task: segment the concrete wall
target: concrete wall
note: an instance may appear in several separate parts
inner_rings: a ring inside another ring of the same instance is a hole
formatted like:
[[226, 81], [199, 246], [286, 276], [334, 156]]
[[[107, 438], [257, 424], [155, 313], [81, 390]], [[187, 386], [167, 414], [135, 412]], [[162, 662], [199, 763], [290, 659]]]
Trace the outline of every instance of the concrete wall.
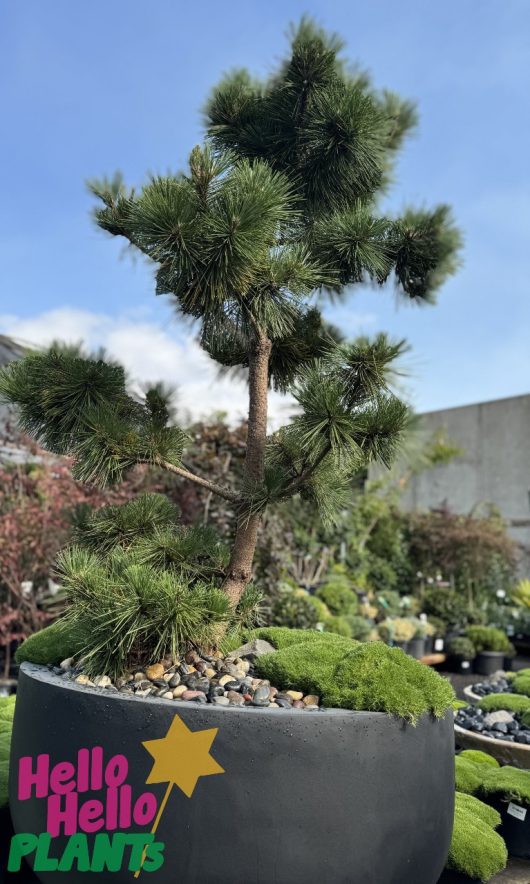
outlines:
[[510, 533], [517, 541], [530, 548], [530, 395], [516, 397], [428, 413], [422, 416], [424, 429], [429, 433], [442, 429], [450, 441], [456, 443], [464, 453], [449, 464], [423, 472], [412, 479], [404, 495], [403, 505], [410, 510], [425, 510], [438, 507], [445, 502], [453, 512], [467, 513], [480, 503], [494, 503], [508, 523]]

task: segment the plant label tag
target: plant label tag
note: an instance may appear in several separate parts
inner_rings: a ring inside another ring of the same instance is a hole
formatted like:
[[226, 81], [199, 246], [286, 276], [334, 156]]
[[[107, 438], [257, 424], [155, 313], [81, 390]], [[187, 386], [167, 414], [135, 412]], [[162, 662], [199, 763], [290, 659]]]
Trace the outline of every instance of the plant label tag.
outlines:
[[512, 816], [521, 821], [524, 821], [526, 817], [527, 809], [515, 804], [510, 802], [507, 809], [507, 813]]
[[444, 640], [443, 638], [439, 638], [434, 640], [434, 650], [435, 652], [439, 652], [443, 651], [444, 647]]

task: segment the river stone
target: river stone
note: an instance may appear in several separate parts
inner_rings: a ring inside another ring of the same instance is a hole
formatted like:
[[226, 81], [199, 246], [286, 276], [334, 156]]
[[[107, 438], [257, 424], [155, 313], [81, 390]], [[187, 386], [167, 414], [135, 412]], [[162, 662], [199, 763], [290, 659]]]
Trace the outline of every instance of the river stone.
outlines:
[[230, 701], [228, 697], [226, 696], [214, 696], [212, 699], [212, 703], [216, 705], [222, 706], [226, 706], [230, 705]]
[[497, 711], [491, 712], [484, 716], [484, 722], [487, 727], [491, 727], [495, 724], [500, 723], [504, 723], [508, 724], [514, 721], [514, 715], [506, 710], [499, 710]]
[[226, 659], [231, 661], [237, 658], [247, 658], [252, 661], [263, 655], [275, 652], [274, 646], [267, 641], [260, 639], [253, 639], [253, 640], [243, 645], [231, 652]]
[[162, 679], [164, 674], [164, 668], [162, 664], [158, 663], [150, 666], [146, 668], [146, 677], [152, 681], [154, 681], [158, 679]]
[[309, 706], [318, 706], [320, 701], [320, 698], [316, 695], [307, 694], [303, 699], [303, 701], [304, 705]]
[[181, 681], [181, 677], [179, 673], [174, 673], [170, 678], [168, 682], [169, 686], [173, 689], [179, 686], [179, 685]]
[[269, 687], [265, 685], [262, 685], [257, 687], [253, 694], [251, 703], [256, 706], [268, 706], [269, 702]]

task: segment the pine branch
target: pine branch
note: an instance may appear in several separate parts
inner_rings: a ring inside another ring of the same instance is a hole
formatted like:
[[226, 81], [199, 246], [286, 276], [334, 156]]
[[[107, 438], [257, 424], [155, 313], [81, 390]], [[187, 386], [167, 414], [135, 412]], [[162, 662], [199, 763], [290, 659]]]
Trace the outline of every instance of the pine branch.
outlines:
[[161, 467], [192, 482], [225, 499], [234, 502], [240, 502], [241, 498], [238, 493], [228, 488], [220, 486], [215, 483], [201, 477], [184, 468], [175, 465], [167, 461], [159, 460], [155, 462]]

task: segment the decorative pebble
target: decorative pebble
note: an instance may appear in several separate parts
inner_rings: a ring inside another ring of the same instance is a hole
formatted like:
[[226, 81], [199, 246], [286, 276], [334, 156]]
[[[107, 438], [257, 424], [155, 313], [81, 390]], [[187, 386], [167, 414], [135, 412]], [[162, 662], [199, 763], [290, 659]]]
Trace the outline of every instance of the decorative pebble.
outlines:
[[184, 685], [180, 685], [175, 688], [172, 693], [173, 697], [173, 698], [177, 699], [182, 697], [183, 694], [187, 692], [187, 687]]
[[146, 668], [146, 673], [147, 678], [153, 681], [157, 679], [162, 679], [164, 672], [164, 668], [162, 664], [158, 663], [150, 666]]
[[225, 674], [224, 673], [219, 680], [219, 685], [223, 686], [224, 687], [225, 685], [234, 681], [234, 679], [231, 675]]
[[261, 685], [256, 688], [252, 697], [252, 704], [256, 706], [269, 706], [269, 686], [265, 685]]
[[293, 701], [293, 708], [304, 709], [306, 708], [303, 703], [302, 700], [297, 699]]
[[304, 698], [302, 697], [304, 696], [302, 692], [291, 690], [289, 690], [285, 692], [287, 696], [291, 698], [293, 701], [293, 705], [295, 701], [300, 701]]
[[226, 695], [230, 705], [240, 706], [244, 705], [245, 699], [241, 694], [234, 691], [228, 691], [227, 695]]
[[214, 696], [212, 699], [212, 704], [222, 706], [226, 706], [230, 705], [230, 699], [226, 696], [220, 695], [222, 696]]
[[81, 685], [89, 685], [92, 683], [91, 682], [88, 676], [84, 674], [81, 674], [75, 679], [76, 683], [80, 684]]
[[168, 682], [170, 688], [175, 688], [179, 685], [181, 681], [181, 677], [179, 673], [174, 673], [170, 678]]
[[320, 700], [320, 698], [316, 695], [307, 694], [303, 699], [303, 703], [307, 706], [316, 706], [318, 707]]
[[72, 668], [72, 667], [74, 663], [74, 659], [75, 658], [71, 657], [64, 660], [60, 663], [60, 667], [61, 669], [66, 671]]
[[186, 690], [181, 694], [181, 699], [187, 701], [201, 701], [201, 699], [206, 703], [206, 698], [204, 693], [200, 691], [190, 690]]
[[165, 692], [160, 694], [160, 695], [162, 699], [173, 700], [173, 692], [171, 691], [167, 691]]
[[146, 679], [146, 675], [143, 671], [139, 671], [134, 674], [134, 681], [136, 682], [140, 682], [145, 680]]

